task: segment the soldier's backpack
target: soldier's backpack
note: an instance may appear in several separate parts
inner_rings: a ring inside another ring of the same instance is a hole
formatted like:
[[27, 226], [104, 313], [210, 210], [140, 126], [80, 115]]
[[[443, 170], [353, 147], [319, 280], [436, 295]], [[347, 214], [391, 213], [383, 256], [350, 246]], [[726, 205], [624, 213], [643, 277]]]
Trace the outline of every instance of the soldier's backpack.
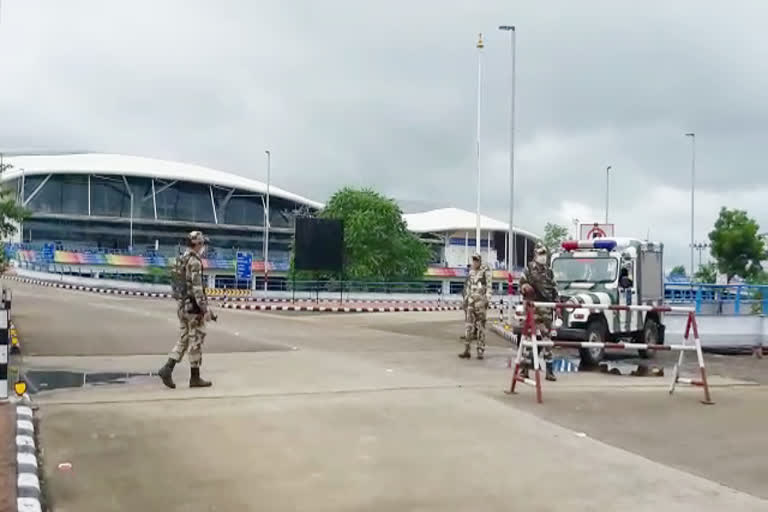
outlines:
[[185, 300], [188, 296], [186, 269], [190, 257], [199, 257], [193, 252], [188, 252], [176, 258], [170, 272], [172, 295], [173, 298], [179, 300]]

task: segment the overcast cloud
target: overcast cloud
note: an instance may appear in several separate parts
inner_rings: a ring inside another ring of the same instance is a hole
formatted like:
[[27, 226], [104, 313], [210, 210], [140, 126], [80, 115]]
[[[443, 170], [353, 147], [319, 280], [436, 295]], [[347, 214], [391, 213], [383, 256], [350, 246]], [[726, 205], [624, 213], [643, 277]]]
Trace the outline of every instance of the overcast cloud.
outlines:
[[621, 236], [650, 236], [667, 244], [667, 265], [688, 262], [690, 179], [690, 143], [683, 133], [697, 133], [696, 239], [704, 240], [721, 206], [746, 208], [768, 231], [768, 178], [763, 157], [768, 139], [768, 3], [760, 1], [553, 1], [541, 2], [417, 0], [190, 1], [2, 0], [0, 31], [0, 148], [82, 149], [132, 154], [197, 163], [264, 180], [264, 148], [272, 151], [275, 184], [322, 202], [341, 185], [371, 186], [395, 198], [474, 208], [474, 149], [476, 106], [476, 34], [485, 32], [481, 152], [483, 213], [504, 220], [508, 218], [508, 126], [510, 69], [508, 35], [495, 29], [500, 23], [518, 26], [516, 225], [540, 233], [547, 220], [570, 225], [571, 219], [598, 220], [604, 216], [605, 166], [613, 165], [610, 217]]

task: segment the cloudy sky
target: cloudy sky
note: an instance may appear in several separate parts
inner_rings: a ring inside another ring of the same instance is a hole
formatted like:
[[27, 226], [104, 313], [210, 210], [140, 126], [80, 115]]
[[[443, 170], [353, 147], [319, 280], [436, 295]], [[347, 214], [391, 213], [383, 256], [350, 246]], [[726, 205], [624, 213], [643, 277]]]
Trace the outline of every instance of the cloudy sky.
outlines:
[[44, 1], [0, 0], [0, 148], [81, 149], [142, 155], [202, 164], [261, 180], [265, 177], [264, 148], [272, 150], [274, 183], [322, 202], [341, 185], [369, 186], [398, 199], [474, 208], [477, 32], [485, 33], [481, 150], [483, 213], [503, 220], [508, 219], [509, 35], [496, 30], [499, 24], [517, 25], [516, 224], [539, 233], [548, 220], [570, 225], [572, 219], [597, 220], [604, 217], [605, 166], [612, 165], [610, 218], [620, 235], [650, 237], [667, 244], [667, 264], [687, 263], [690, 228], [690, 130], [697, 133], [696, 239], [704, 240], [721, 206], [746, 208], [768, 231], [768, 177], [765, 154], [768, 138], [768, 1], [648, 1], [371, 0], [219, 0]]

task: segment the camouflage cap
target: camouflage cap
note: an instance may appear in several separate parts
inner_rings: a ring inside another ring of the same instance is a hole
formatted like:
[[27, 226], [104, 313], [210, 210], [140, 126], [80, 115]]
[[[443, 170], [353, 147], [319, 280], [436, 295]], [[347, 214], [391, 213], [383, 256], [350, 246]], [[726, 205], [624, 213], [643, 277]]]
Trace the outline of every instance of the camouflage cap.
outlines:
[[188, 234], [187, 238], [189, 242], [194, 244], [197, 243], [208, 243], [209, 239], [200, 231], [192, 231]]
[[477, 253], [475, 253], [472, 255], [472, 259], [474, 260], [481, 261], [482, 263], [482, 258], [481, 254]]
[[535, 248], [535, 254], [538, 255], [548, 255], [548, 251], [546, 247], [545, 246], [541, 244], [537, 244]]

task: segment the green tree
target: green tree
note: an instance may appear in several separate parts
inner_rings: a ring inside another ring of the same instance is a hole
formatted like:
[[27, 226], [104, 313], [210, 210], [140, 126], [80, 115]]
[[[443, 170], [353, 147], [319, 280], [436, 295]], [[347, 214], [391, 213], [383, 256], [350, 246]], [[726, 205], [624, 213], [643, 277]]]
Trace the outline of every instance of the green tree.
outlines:
[[[751, 304], [751, 314], [758, 314], [762, 313], [763, 305], [762, 303], [765, 296], [765, 291], [761, 288], [757, 288], [750, 290], [749, 295], [753, 302]], [[761, 269], [746, 279], [746, 283], [752, 285], [763, 285], [768, 284], [768, 272]]]
[[[5, 239], [19, 231], [17, 225], [27, 218], [29, 213], [16, 200], [14, 191], [3, 187], [0, 190], [0, 238]], [[0, 243], [0, 269], [4, 270], [6, 266], [4, 244]], [[0, 174], [12, 167], [10, 164], [3, 164], [0, 168]]]
[[759, 234], [759, 226], [756, 221], [748, 216], [746, 211], [722, 207], [714, 228], [708, 235], [711, 242], [711, 252], [716, 260], [718, 270], [726, 275], [729, 282], [732, 277], [737, 276], [747, 279], [759, 275], [762, 269], [761, 262], [766, 256], [764, 243]]
[[682, 265], [678, 265], [674, 267], [673, 267], [669, 275], [672, 276], [684, 277], [687, 275], [686, 272], [685, 267]]
[[764, 285], [768, 284], [768, 274], [765, 270], [761, 270], [756, 272], [746, 280], [746, 284], [757, 285]]
[[704, 264], [700, 265], [694, 276], [696, 281], [703, 283], [707, 283], [712, 284], [716, 283], [717, 277], [717, 267], [715, 263], [711, 262]]
[[550, 253], [552, 253], [559, 250], [561, 243], [568, 238], [568, 229], [561, 225], [549, 222], [545, 225], [543, 243]]
[[431, 255], [429, 248], [414, 235], [407, 230], [400, 208], [394, 201], [381, 195], [370, 189], [358, 190], [346, 187], [334, 194], [319, 215], [321, 218], [343, 220], [344, 226], [345, 278], [357, 280], [378, 280], [385, 281], [422, 279]]

